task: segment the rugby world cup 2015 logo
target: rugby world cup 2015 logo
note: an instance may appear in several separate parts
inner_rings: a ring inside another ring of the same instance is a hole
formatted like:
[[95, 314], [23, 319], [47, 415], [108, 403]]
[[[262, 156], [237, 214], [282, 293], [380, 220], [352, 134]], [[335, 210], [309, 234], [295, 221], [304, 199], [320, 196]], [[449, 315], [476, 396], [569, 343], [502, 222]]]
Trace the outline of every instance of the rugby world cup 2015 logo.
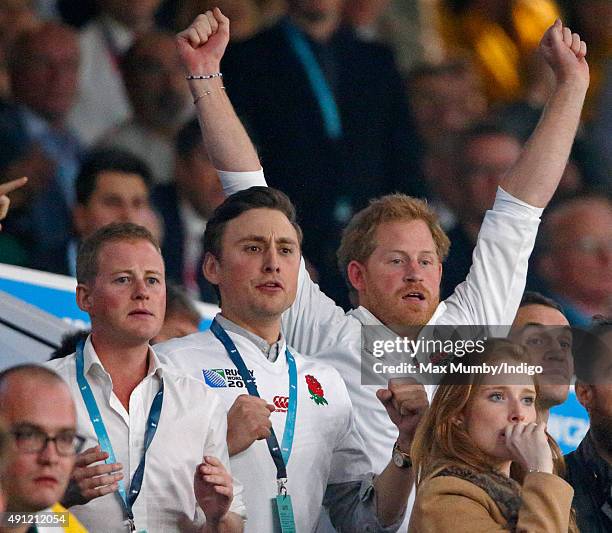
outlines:
[[206, 383], [209, 387], [218, 388], [227, 387], [227, 383], [224, 369], [205, 369], [202, 371]]

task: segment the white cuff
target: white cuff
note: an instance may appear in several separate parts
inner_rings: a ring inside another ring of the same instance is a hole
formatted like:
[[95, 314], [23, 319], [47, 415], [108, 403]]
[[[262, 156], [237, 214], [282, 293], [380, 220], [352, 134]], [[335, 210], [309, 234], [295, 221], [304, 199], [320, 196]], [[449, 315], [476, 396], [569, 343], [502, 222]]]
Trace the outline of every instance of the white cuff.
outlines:
[[545, 209], [533, 206], [515, 197], [498, 186], [494, 203], [493, 210], [524, 218], [528, 218], [539, 219]]
[[253, 186], [267, 186], [263, 170], [261, 167], [258, 171], [241, 171], [237, 172], [233, 171], [229, 171], [217, 170], [226, 197], [242, 190], [247, 189]]

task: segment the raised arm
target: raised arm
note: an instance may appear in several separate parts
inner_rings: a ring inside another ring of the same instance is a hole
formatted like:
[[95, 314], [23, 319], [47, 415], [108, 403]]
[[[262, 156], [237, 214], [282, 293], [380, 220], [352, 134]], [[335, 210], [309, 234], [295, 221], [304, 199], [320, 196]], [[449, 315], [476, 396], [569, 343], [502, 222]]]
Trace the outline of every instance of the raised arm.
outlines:
[[540, 51], [553, 71], [555, 79], [555, 87], [548, 101], [538, 125], [525, 146], [517, 163], [502, 179], [500, 186], [515, 197], [535, 207], [544, 208], [552, 197], [564, 172], [579, 122], [582, 108], [589, 82], [589, 68], [585, 58], [586, 54], [586, 45], [576, 33], [572, 34], [569, 28], [563, 26], [559, 19], [545, 33], [540, 44]]
[[[211, 161], [216, 169], [224, 171], [257, 171], [261, 169], [259, 159], [252, 143], [224, 90], [222, 77], [217, 76], [220, 72], [220, 64], [229, 40], [230, 24], [228, 19], [217, 9], [198, 16], [188, 28], [177, 35], [176, 40], [180, 56], [187, 75], [190, 89], [194, 99], [205, 145]], [[188, 79], [194, 76], [209, 77], [205, 79]]]

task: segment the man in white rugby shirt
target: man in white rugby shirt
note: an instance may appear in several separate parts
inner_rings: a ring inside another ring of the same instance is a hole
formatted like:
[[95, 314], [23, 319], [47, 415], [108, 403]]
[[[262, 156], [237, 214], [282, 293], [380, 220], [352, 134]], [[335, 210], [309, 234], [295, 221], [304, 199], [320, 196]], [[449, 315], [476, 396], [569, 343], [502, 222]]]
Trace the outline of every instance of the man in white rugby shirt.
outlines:
[[[347, 228], [340, 255], [349, 281], [357, 296], [359, 308], [346, 313], [323, 294], [310, 279], [302, 263], [295, 302], [283, 316], [283, 332], [288, 343], [305, 354], [316, 355], [335, 366], [345, 378], [355, 410], [356, 421], [376, 470], [386, 462], [389, 446], [397, 439], [397, 429], [389, 423], [386, 411], [376, 398], [372, 387], [361, 386], [361, 337], [363, 325], [375, 325], [390, 339], [397, 337], [392, 328], [419, 325], [511, 325], [524, 289], [527, 268], [543, 209], [549, 202], [563, 173], [576, 131], [589, 79], [585, 44], [559, 21], [545, 33], [540, 49], [554, 73], [555, 85], [539, 124], [524, 148], [519, 160], [501, 181], [493, 208], [487, 214], [481, 228], [469, 276], [446, 301], [439, 303], [439, 285], [448, 241], [425, 205], [402, 196], [398, 202], [409, 206], [399, 218], [388, 216], [393, 199], [388, 197], [356, 215]], [[252, 186], [265, 184], [258, 157], [222, 90], [219, 76], [189, 80], [209, 155], [220, 175], [227, 196]], [[205, 75], [217, 74], [227, 38], [218, 32], [209, 17], [198, 17], [187, 31], [179, 35], [179, 47], [187, 72]], [[368, 221], [375, 209], [381, 213], [379, 220]], [[414, 206], [424, 214], [416, 217], [408, 213]]]
[[[89, 530], [117, 533], [129, 531], [168, 532], [174, 531], [225, 532], [242, 532], [244, 511], [239, 489], [233, 490], [226, 441], [226, 414], [217, 397], [200, 382], [161, 363], [149, 342], [159, 331], [164, 320], [165, 298], [164, 264], [157, 242], [145, 228], [129, 223], [105, 226], [86, 239], [79, 249], [77, 260], [77, 304], [91, 317], [92, 331], [85, 343], [79, 345], [75, 354], [47, 363], [69, 384], [76, 406], [78, 431], [91, 447], [79, 456], [73, 477], [81, 492], [79, 500], [66, 496], [71, 510]], [[93, 464], [106, 459], [108, 464]]]
[[[302, 533], [316, 528], [322, 503], [328, 509], [333, 523], [341, 531], [395, 531], [401, 523], [413, 480], [411, 470], [391, 462], [378, 477], [372, 478], [370, 462], [354, 424], [352, 407], [346, 387], [337, 370], [322, 362], [303, 357], [288, 347], [281, 333], [281, 315], [294, 301], [301, 258], [301, 231], [295, 220], [295, 210], [284, 194], [272, 188], [256, 187], [234, 194], [217, 208], [207, 224], [204, 239], [204, 275], [220, 292], [221, 312], [214, 320], [210, 330], [155, 345], [162, 360], [192, 374], [217, 391], [228, 409], [228, 443], [233, 471], [245, 487], [244, 496], [249, 515], [246, 531], [274, 531], [274, 523], [282, 519]], [[409, 448], [417, 423], [428, 401], [421, 386], [394, 382], [378, 393], [399, 433], [398, 443], [405, 449]], [[291, 511], [281, 511], [281, 505], [289, 505]], [[386, 454], [391, 456], [392, 444]]]

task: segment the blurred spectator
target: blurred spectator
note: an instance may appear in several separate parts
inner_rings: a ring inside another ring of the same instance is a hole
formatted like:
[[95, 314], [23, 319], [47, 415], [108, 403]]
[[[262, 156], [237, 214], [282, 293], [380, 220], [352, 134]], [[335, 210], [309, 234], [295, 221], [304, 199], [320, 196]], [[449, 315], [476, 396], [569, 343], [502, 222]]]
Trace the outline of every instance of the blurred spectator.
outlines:
[[134, 154], [146, 162], [153, 173], [154, 183], [168, 183], [174, 174], [174, 137], [192, 109], [188, 88], [178, 56], [173, 35], [160, 32], [150, 32], [139, 37], [125, 54], [121, 62], [121, 68], [133, 113], [132, 118], [106, 133], [101, 141], [102, 145], [120, 148]]
[[612, 202], [608, 196], [588, 195], [574, 198], [559, 205], [545, 216], [540, 237], [540, 250], [536, 260], [537, 273], [544, 282], [550, 295], [563, 306], [564, 312], [571, 324], [575, 326], [584, 326], [589, 324], [592, 316], [598, 314], [609, 315], [612, 305]]
[[98, 15], [81, 31], [80, 44], [82, 60], [80, 72], [80, 88], [78, 100], [70, 116], [70, 122], [85, 143], [92, 144], [106, 131], [127, 119], [131, 113], [119, 66], [122, 56], [132, 44], [137, 35], [150, 30], [154, 27], [154, 14], [161, 0], [97, 0]]
[[0, 0], [0, 98], [8, 98], [11, 92], [10, 83], [10, 78], [8, 70], [8, 57], [9, 51], [13, 43], [20, 34], [24, 31], [30, 30], [38, 23], [38, 19], [32, 5], [32, 0]]
[[602, 90], [596, 103], [596, 111], [594, 119], [590, 125], [588, 138], [601, 161], [601, 165], [602, 169], [601, 173], [602, 177], [599, 181], [598, 186], [605, 190], [612, 190], [612, 60], [608, 60], [606, 64], [605, 73], [605, 77]]
[[194, 304], [183, 290], [178, 286], [172, 283], [166, 283], [166, 309], [163, 326], [157, 335], [151, 340], [151, 344], [157, 344], [171, 339], [185, 336], [197, 332], [201, 320], [201, 316]]
[[19, 238], [28, 251], [36, 253], [59, 245], [70, 231], [70, 209], [74, 201], [74, 182], [79, 168], [82, 151], [80, 143], [67, 126], [66, 119], [76, 97], [79, 53], [76, 35], [70, 27], [49, 22], [21, 34], [13, 45], [9, 64], [14, 101], [0, 106], [0, 142], [1, 146], [0, 171], [7, 180], [27, 175], [30, 179], [27, 184], [14, 199], [15, 211], [6, 226], [6, 231]]
[[34, 261], [34, 266], [40, 269], [72, 276], [76, 276], [76, 257], [80, 241], [87, 237], [101, 227], [114, 222], [131, 222], [145, 226], [159, 238], [160, 229], [151, 208], [149, 201], [151, 182], [151, 174], [146, 164], [128, 153], [112, 149], [102, 149], [91, 153], [83, 164], [76, 181], [76, 202], [72, 214], [74, 234], [48, 253], [37, 256]]
[[456, 219], [455, 213], [462, 208], [460, 200], [462, 193], [461, 188], [456, 178], [456, 158], [457, 144], [463, 133], [483, 118], [486, 111], [486, 99], [482, 91], [477, 77], [471, 65], [465, 61], [455, 61], [436, 65], [421, 65], [412, 69], [406, 78], [406, 88], [412, 115], [422, 143], [422, 169], [427, 188], [430, 202], [441, 218], [441, 223], [446, 230], [454, 226]]
[[512, 327], [511, 338], [525, 348], [531, 359], [531, 364], [543, 366], [543, 373], [538, 376], [538, 395], [536, 399], [536, 407], [539, 421], [548, 423], [550, 409], [565, 402], [568, 396], [570, 383], [573, 376], [572, 341], [572, 331], [560, 305], [553, 300], [537, 292], [525, 291], [521, 303]]
[[199, 123], [195, 119], [184, 126], [177, 135], [176, 148], [175, 180], [171, 183], [159, 186], [153, 190], [153, 201], [164, 222], [166, 229], [162, 250], [165, 261], [167, 279], [184, 286], [193, 295], [198, 295], [201, 300], [216, 303], [217, 297], [212, 287], [204, 278], [201, 272], [202, 240], [207, 221], [216, 207], [225, 199], [217, 172], [210, 161], [203, 145]]
[[520, 140], [497, 126], [484, 123], [475, 127], [464, 135], [458, 150], [458, 180], [461, 192], [460, 197], [460, 208], [457, 212], [458, 224], [447, 233], [452, 243], [449, 255], [444, 265], [441, 297], [445, 298], [452, 294], [456, 286], [465, 279], [472, 264], [472, 256], [482, 221], [487, 210], [492, 207], [498, 185], [503, 175], [509, 170], [519, 157], [522, 145]]
[[[490, 101], [511, 101], [523, 97], [525, 86], [525, 71], [544, 32], [560, 15], [554, 0], [443, 0], [440, 4], [440, 30], [447, 46], [449, 55], [453, 56], [467, 54], [471, 57], [485, 82], [485, 88]], [[583, 39], [589, 42], [587, 37], [582, 35]]]
[[486, 101], [478, 79], [469, 62], [459, 60], [436, 65], [423, 65], [415, 67], [407, 76], [406, 85], [411, 110], [418, 132], [429, 148], [434, 149], [451, 138], [465, 131], [484, 118], [487, 108]]
[[390, 29], [386, 27], [383, 17], [389, 6], [391, 0], [353, 0], [349, 2], [344, 1], [343, 12], [343, 16], [346, 23], [354, 28], [358, 36], [365, 40], [371, 40], [376, 41], [381, 40], [384, 42], [386, 33]]
[[421, 193], [412, 130], [400, 78], [390, 51], [385, 46], [361, 41], [350, 28], [341, 26], [342, 0], [289, 0], [288, 5], [289, 16], [251, 39], [230, 45], [222, 64], [228, 91], [238, 111], [250, 128], [265, 164], [268, 183], [284, 191], [292, 198], [303, 217], [302, 224], [305, 234], [304, 252], [321, 274], [321, 284], [327, 294], [346, 303], [347, 296], [335, 264], [335, 253], [341, 229], [355, 210], [365, 206], [370, 198], [394, 190]]
[[566, 479], [574, 487], [574, 497], [573, 504], [576, 510], [578, 524], [582, 532], [595, 533], [607, 533], [612, 530], [612, 323], [608, 320], [595, 325], [584, 343], [576, 353], [575, 361], [577, 378], [575, 386], [577, 398], [589, 414], [590, 429], [576, 450], [565, 456], [567, 467]]

